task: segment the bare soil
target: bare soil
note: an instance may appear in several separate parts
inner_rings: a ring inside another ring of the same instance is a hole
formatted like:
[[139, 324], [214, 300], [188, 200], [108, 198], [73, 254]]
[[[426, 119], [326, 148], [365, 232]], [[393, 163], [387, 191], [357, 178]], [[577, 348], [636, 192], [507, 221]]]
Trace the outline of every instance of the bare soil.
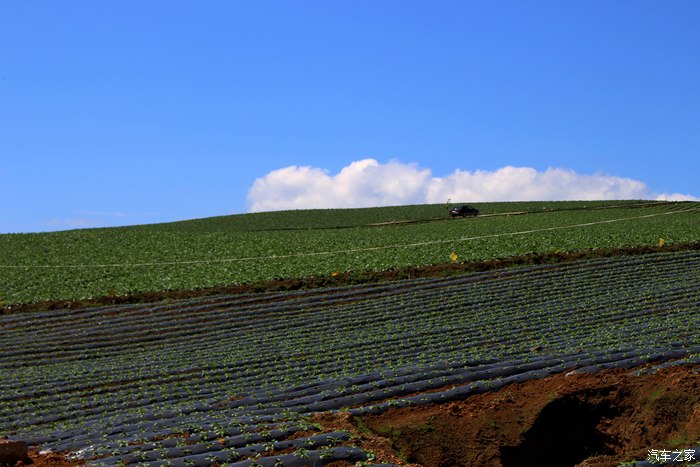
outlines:
[[[312, 421], [320, 423], [325, 431], [346, 430], [358, 436], [352, 443], [375, 454], [374, 462], [392, 463], [407, 466], [558, 466], [600, 467], [617, 466], [620, 462], [646, 459], [650, 449], [676, 451], [700, 446], [700, 365], [685, 365], [637, 376], [629, 370], [611, 370], [593, 374], [562, 374], [508, 386], [494, 392], [471, 396], [462, 401], [416, 408], [393, 409], [381, 415], [358, 417], [342, 412], [317, 414]], [[377, 282], [416, 277], [442, 277], [466, 272], [495, 270], [510, 266], [556, 263], [624, 254], [634, 255], [681, 249], [700, 249], [700, 243], [668, 246], [529, 255], [498, 260], [397, 269], [390, 271], [340, 274], [336, 276], [273, 281], [255, 284], [188, 291], [151, 292], [121, 297], [103, 297], [81, 302], [46, 302], [5, 307], [4, 312], [14, 312], [154, 301], [234, 293], [242, 294]], [[34, 465], [61, 467], [83, 465], [61, 453], [42, 454], [35, 450], [29, 452]], [[351, 465], [337, 461], [334, 466]], [[695, 452], [695, 459], [700, 461], [700, 452]]]
[[[393, 409], [381, 415], [352, 417], [347, 413], [326, 413], [315, 418], [326, 429], [351, 431], [359, 437], [355, 444], [376, 454], [375, 461], [410, 466], [500, 466], [504, 467], [551, 466], [605, 467], [618, 465], [622, 462], [647, 459], [650, 449], [679, 451], [700, 445], [700, 365], [686, 365], [661, 370], [657, 373], [638, 376], [631, 374], [630, 370], [612, 370], [594, 374], [575, 373], [555, 375], [544, 379], [509, 385], [495, 392], [471, 396], [462, 401], [412, 408]], [[694, 457], [700, 460], [700, 453], [696, 452]]]
[[25, 466], [40, 467], [68, 467], [81, 466], [85, 465], [85, 462], [69, 459], [68, 453], [42, 453], [37, 449], [32, 449], [29, 453], [30, 462], [28, 463], [20, 462], [10, 467], [21, 467]]
[[[506, 467], [550, 466], [607, 467], [617, 466], [622, 462], [647, 459], [650, 449], [680, 451], [700, 446], [700, 365], [684, 365], [662, 369], [655, 373], [635, 375], [632, 370], [608, 370], [595, 374], [573, 372], [506, 386], [498, 391], [470, 396], [461, 401], [389, 410], [383, 414], [354, 417], [347, 412], [327, 412], [314, 415], [310, 421], [320, 424], [324, 432], [347, 431], [354, 435], [353, 444], [374, 454], [374, 463], [387, 463], [413, 467], [483, 466]], [[15, 466], [56, 467], [80, 466], [85, 463], [70, 459], [66, 453], [42, 453], [30, 449], [31, 464], [20, 463]], [[333, 467], [352, 466], [349, 462], [335, 461]], [[694, 452], [695, 460], [700, 459], [700, 452]]]

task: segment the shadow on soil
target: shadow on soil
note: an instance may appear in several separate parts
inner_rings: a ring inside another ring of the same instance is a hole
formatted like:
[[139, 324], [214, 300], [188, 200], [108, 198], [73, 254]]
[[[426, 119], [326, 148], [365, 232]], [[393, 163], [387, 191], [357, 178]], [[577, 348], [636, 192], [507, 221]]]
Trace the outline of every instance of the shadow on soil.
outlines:
[[[614, 447], [618, 442], [598, 426], [601, 420], [608, 420], [616, 418], [623, 412], [624, 398], [611, 397], [610, 387], [590, 393], [573, 394], [556, 399], [544, 407], [533, 424], [523, 435], [520, 443], [514, 446], [504, 446], [500, 448], [501, 463], [505, 467], [512, 467], [530, 465], [575, 465], [590, 457], [598, 455], [615, 455]], [[544, 452], [551, 458], [552, 462], [543, 462], [542, 456]]]
[[601, 467], [616, 466], [625, 461], [646, 460], [649, 449], [683, 450], [700, 445], [700, 366], [686, 365], [667, 369], [652, 374], [634, 375], [628, 370], [615, 370], [592, 374], [557, 375], [540, 380], [510, 385], [496, 392], [471, 396], [462, 401], [416, 408], [394, 409], [380, 415], [366, 416], [352, 420], [353, 425], [386, 441], [403, 465], [436, 466], [498, 466], [507, 467], [550, 466], [563, 467], [572, 466]]

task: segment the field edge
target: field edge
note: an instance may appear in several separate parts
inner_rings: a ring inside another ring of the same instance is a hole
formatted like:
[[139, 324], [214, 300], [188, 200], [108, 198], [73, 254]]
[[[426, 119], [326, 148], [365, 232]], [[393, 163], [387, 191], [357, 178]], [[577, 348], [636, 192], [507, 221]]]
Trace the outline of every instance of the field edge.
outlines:
[[327, 287], [337, 287], [386, 282], [404, 279], [431, 278], [448, 277], [457, 275], [496, 270], [513, 267], [563, 263], [598, 258], [640, 255], [667, 252], [700, 250], [700, 242], [691, 242], [654, 246], [632, 246], [617, 248], [588, 249], [571, 252], [558, 252], [534, 253], [503, 258], [465, 262], [454, 262], [420, 266], [411, 266], [379, 271], [344, 272], [329, 276], [313, 276], [270, 280], [246, 284], [231, 285], [183, 290], [158, 290], [121, 295], [108, 295], [79, 300], [55, 300], [7, 304], [2, 306], [1, 313], [6, 314], [55, 310], [60, 309], [79, 309], [107, 305], [137, 304], [231, 294], [235, 295], [317, 289]]

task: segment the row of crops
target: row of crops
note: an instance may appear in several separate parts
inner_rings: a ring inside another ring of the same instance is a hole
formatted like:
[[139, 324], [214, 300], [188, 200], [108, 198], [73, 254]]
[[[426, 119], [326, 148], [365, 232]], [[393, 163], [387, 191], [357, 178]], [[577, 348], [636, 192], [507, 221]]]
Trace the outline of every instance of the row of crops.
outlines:
[[[158, 229], [163, 230], [201, 232], [206, 231], [278, 231], [283, 230], [338, 229], [413, 221], [422, 222], [446, 219], [449, 215], [449, 209], [462, 203], [449, 203], [447, 204], [435, 204], [343, 209], [317, 209], [264, 212], [239, 215], [223, 216], [159, 224]], [[480, 203], [472, 205], [478, 208], [482, 215], [489, 215], [507, 213], [536, 213], [560, 211], [599, 210], [623, 208], [636, 208], [668, 204], [664, 202], [637, 200], [609, 200], [605, 201], [503, 202]], [[150, 229], [154, 226], [141, 226], [140, 228]]]
[[339, 460], [370, 462], [373, 454], [363, 450], [348, 432], [330, 430], [312, 422], [312, 414], [342, 410], [354, 415], [381, 413], [391, 408], [448, 401], [555, 373], [633, 367], [650, 362], [659, 365], [700, 362], [700, 251], [686, 251], [601, 259], [470, 274], [454, 278], [407, 280], [390, 283], [294, 292], [231, 296], [145, 305], [133, 305], [0, 316], [0, 372], [4, 379], [0, 399], [0, 433], [57, 451], [68, 450], [92, 465], [322, 465]]
[[[661, 238], [666, 245], [699, 242], [700, 208], [699, 203], [615, 202], [485, 203], [478, 205], [482, 215], [472, 219], [446, 219], [446, 206], [410, 206], [398, 208], [279, 212], [239, 215], [166, 224], [106, 229], [90, 229], [51, 233], [0, 235], [0, 302], [5, 305], [29, 303], [45, 300], [75, 300], [148, 291], [183, 290], [310, 276], [328, 276], [340, 272], [381, 271], [405, 267], [503, 258], [533, 253], [657, 245]], [[390, 223], [409, 220], [413, 223]]]

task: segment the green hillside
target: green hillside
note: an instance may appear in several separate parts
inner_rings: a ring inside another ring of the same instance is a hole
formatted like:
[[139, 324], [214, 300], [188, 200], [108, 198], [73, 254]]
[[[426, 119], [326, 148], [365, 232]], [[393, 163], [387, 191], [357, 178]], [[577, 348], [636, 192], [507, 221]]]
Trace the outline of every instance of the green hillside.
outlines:
[[340, 272], [378, 271], [413, 266], [474, 261], [553, 251], [570, 252], [593, 249], [639, 246], [667, 245], [700, 242], [700, 204], [687, 202], [619, 201], [592, 202], [474, 203], [481, 213], [477, 218], [449, 219], [445, 204], [374, 208], [285, 211], [225, 216], [170, 223], [114, 228], [77, 230], [49, 233], [0, 235], [0, 300], [6, 305], [51, 300], [77, 300], [100, 296], [127, 294], [146, 291], [192, 289], [237, 284], [248, 284], [273, 279], [327, 276]]

